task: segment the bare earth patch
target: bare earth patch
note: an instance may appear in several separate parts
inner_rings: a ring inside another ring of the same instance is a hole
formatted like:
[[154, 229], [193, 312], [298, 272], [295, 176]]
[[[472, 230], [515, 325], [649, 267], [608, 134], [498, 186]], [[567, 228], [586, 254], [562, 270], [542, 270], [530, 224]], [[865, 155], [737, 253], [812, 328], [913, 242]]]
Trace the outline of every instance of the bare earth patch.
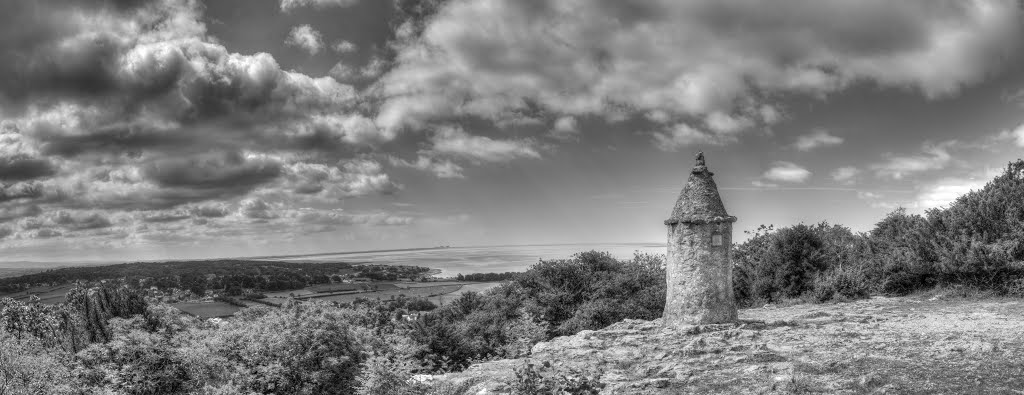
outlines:
[[[869, 300], [839, 304], [774, 307], [740, 310], [741, 324], [664, 328], [660, 321], [627, 320], [598, 331], [587, 331], [535, 345], [530, 359], [537, 362], [551, 361], [558, 370], [597, 373], [606, 385], [603, 394], [707, 394], [730, 393], [757, 394], [812, 393], [845, 394], [1024, 394], [1024, 301], [1017, 299], [949, 300], [875, 297]], [[469, 393], [508, 393], [507, 383], [514, 379], [513, 367], [523, 364], [526, 360], [503, 360], [476, 365], [461, 373], [433, 377], [434, 381], [457, 382], [469, 379], [485, 380]]]

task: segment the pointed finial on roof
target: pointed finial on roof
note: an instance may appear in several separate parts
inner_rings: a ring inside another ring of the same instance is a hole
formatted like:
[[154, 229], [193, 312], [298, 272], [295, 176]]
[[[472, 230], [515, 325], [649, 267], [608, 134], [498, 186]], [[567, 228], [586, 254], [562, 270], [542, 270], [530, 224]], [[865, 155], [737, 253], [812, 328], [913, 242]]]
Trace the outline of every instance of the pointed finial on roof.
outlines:
[[708, 170], [703, 153], [699, 151], [696, 156], [696, 163], [677, 201], [670, 218], [664, 222], [668, 225], [681, 222], [689, 223], [733, 222], [737, 219], [727, 213], [722, 202], [713, 179], [713, 173]]
[[701, 173], [706, 172], [709, 174], [714, 174], [707, 170], [707, 167], [705, 161], [704, 155], [702, 151], [699, 151], [696, 156], [696, 163], [693, 169], [692, 168], [692, 173]]

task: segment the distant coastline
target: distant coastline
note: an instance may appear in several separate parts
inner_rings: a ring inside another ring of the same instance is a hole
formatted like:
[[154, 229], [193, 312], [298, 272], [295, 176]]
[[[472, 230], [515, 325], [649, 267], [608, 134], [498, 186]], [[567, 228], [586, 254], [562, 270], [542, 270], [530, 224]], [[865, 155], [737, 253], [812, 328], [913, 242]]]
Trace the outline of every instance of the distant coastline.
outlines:
[[247, 256], [231, 256], [188, 259], [176, 258], [133, 260], [100, 260], [78, 261], [29, 261], [25, 260], [5, 261], [0, 260], [0, 277], [9, 272], [16, 272], [35, 271], [82, 266], [97, 266], [139, 262], [143, 263], [181, 260], [196, 261], [210, 261], [227, 259], [258, 260], [314, 258], [312, 257], [369, 254], [447, 250], [493, 248], [510, 248], [574, 246], [590, 246], [594, 247], [605, 246], [663, 246], [665, 242], [608, 242], [606, 243], [552, 243], [530, 244], [507, 244], [485, 245], [419, 247], [390, 249], [326, 252], [294, 254]]

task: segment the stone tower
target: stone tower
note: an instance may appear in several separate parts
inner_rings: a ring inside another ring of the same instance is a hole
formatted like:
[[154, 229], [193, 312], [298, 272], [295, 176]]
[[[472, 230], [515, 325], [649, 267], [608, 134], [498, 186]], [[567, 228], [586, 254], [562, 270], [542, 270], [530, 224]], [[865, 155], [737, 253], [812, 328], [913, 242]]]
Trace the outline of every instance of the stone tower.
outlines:
[[737, 218], [727, 214], [712, 176], [705, 163], [703, 153], [697, 153], [696, 163], [676, 203], [669, 219], [664, 222], [668, 228], [668, 242], [666, 272], [667, 287], [666, 304], [663, 316], [666, 325], [723, 323], [737, 321], [737, 310], [732, 285], [732, 266], [730, 257], [732, 224]]

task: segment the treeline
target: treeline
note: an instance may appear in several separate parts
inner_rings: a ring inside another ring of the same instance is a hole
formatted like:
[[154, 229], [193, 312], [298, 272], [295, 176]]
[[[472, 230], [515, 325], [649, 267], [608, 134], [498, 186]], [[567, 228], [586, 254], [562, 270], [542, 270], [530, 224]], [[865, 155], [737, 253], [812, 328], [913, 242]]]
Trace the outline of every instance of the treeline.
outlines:
[[789, 299], [817, 302], [838, 299], [855, 299], [874, 294], [902, 295], [936, 286], [985, 291], [1001, 295], [1024, 296], [1024, 161], [1019, 160], [1009, 164], [1005, 171], [981, 189], [962, 195], [947, 207], [927, 210], [924, 215], [912, 214], [903, 209], [894, 210], [867, 233], [855, 234], [844, 226], [823, 224], [809, 226], [804, 224], [778, 229], [762, 226], [751, 238], [734, 249], [734, 285], [736, 295], [741, 304], [749, 306]]
[[460, 274], [456, 276], [456, 281], [485, 282], [505, 281], [513, 279], [517, 275], [522, 274], [519, 272], [505, 272], [501, 273], [482, 273]]
[[154, 287], [164, 290], [177, 289], [189, 291], [197, 295], [203, 295], [208, 289], [231, 296], [242, 295], [245, 291], [268, 292], [298, 289], [313, 285], [340, 281], [345, 277], [363, 277], [379, 281], [422, 275], [430, 270], [424, 267], [379, 265], [354, 265], [343, 262], [320, 262], [316, 263], [277, 261], [227, 260], [140, 262], [101, 266], [67, 267], [21, 276], [0, 279], [0, 293], [16, 292], [38, 285], [53, 285], [82, 282], [88, 284], [94, 284], [104, 280], [115, 280], [132, 288], [143, 289]]
[[149, 262], [138, 262], [99, 266], [86, 266], [59, 268], [22, 276], [0, 279], [0, 292], [11, 292], [37, 285], [50, 285], [80, 282], [93, 283], [105, 280], [119, 280], [132, 287], [141, 288], [156, 286], [162, 289], [176, 288], [190, 290], [200, 295], [207, 289], [223, 289], [233, 286], [273, 291], [300, 288], [306, 285], [329, 282], [329, 275], [352, 270], [353, 265], [342, 262], [314, 263], [278, 261], [260, 261], [225, 259], [216, 260]]
[[407, 278], [412, 279], [426, 274], [430, 269], [425, 267], [411, 266], [381, 265], [361, 265], [357, 267], [358, 272], [357, 277], [363, 277], [375, 281], [396, 281], [403, 278]]

